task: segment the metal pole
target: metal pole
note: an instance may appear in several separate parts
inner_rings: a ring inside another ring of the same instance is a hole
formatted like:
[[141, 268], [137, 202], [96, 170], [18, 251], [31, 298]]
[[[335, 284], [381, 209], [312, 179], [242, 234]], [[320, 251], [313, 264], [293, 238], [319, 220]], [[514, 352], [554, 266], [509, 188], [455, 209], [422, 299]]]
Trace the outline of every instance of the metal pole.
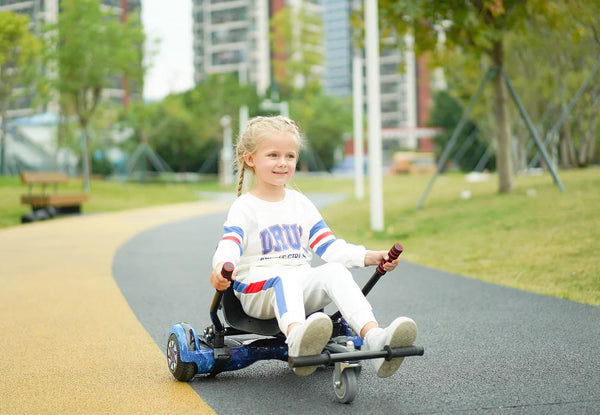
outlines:
[[381, 120], [380, 81], [379, 48], [378, 9], [377, 0], [365, 0], [365, 41], [367, 72], [368, 106], [368, 120], [369, 178], [370, 197], [371, 229], [376, 232], [384, 229], [382, 178]]
[[231, 116], [226, 115], [221, 118], [221, 125], [223, 128], [223, 133], [222, 162], [222, 179], [221, 181], [224, 186], [230, 186], [233, 182], [233, 174], [232, 169], [233, 151], [231, 121]]
[[468, 118], [468, 114], [471, 112], [472, 108], [478, 99], [482, 92], [484, 87], [487, 83], [491, 76], [492, 70], [497, 68], [490, 68], [486, 73], [481, 82], [476, 93], [471, 99], [469, 104], [462, 116], [446, 146], [444, 151], [438, 162], [436, 171], [429, 182], [416, 207], [416, 211], [420, 209], [438, 174], [442, 171], [451, 151], [455, 144]]
[[355, 51], [353, 62], [353, 115], [354, 154], [355, 196], [357, 200], [364, 200], [364, 176], [363, 131], [363, 104], [362, 71], [362, 60], [357, 49]]
[[530, 120], [529, 117], [517, 95], [512, 85], [508, 76], [502, 67], [500, 68], [510, 93], [518, 108], [531, 134], [532, 134], [539, 151], [542, 155], [552, 175], [555, 182], [563, 193], [565, 190], [563, 185], [559, 178], [554, 166], [549, 157], [544, 146], [539, 137], [536, 130]]

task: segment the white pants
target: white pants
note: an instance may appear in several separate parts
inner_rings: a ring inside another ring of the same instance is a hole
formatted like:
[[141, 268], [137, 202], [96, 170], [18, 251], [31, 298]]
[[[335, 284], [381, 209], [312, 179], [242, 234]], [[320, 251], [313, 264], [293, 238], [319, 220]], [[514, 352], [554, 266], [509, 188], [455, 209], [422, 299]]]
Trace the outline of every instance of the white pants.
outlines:
[[354, 280], [350, 271], [341, 264], [337, 263], [329, 263], [313, 268], [308, 265], [304, 266], [271, 268], [265, 267], [253, 267], [248, 274], [238, 276], [234, 284], [234, 290], [242, 305], [245, 312], [254, 318], [265, 319], [277, 318], [280, 330], [286, 335], [289, 324], [304, 322], [307, 315], [319, 310], [332, 302], [336, 305], [344, 318], [355, 332], [359, 333], [365, 324], [369, 322], [376, 322], [372, 308]]

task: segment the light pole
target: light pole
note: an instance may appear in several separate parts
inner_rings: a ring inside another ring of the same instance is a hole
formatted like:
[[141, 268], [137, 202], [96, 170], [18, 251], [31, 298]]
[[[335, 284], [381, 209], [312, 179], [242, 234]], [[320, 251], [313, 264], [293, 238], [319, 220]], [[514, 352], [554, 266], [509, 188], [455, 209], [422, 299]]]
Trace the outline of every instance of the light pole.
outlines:
[[380, 83], [378, 12], [377, 0], [365, 0], [365, 10], [364, 14], [365, 24], [365, 40], [368, 98], [368, 138], [369, 160], [369, 175], [371, 226], [372, 231], [380, 231], [384, 229], [382, 179], [382, 161]]
[[221, 154], [221, 184], [224, 186], [230, 186], [233, 182], [233, 159], [231, 118], [228, 114], [221, 118], [220, 122], [223, 129], [223, 144]]
[[353, 57], [353, 124], [354, 146], [354, 166], [355, 188], [355, 196], [357, 200], [364, 200], [364, 181], [363, 126], [363, 99], [362, 76], [362, 59], [357, 49]]

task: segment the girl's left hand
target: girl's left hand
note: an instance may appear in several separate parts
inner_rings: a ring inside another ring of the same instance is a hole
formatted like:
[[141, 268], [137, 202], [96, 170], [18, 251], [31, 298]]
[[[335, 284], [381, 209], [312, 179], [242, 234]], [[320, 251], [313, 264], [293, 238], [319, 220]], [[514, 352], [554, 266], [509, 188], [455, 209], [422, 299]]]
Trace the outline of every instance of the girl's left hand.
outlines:
[[399, 262], [399, 258], [389, 262], [387, 262], [389, 258], [388, 251], [367, 251], [365, 255], [365, 266], [378, 265], [380, 264], [382, 260], [386, 261], [383, 266], [383, 267], [386, 272], [391, 271], [395, 269]]

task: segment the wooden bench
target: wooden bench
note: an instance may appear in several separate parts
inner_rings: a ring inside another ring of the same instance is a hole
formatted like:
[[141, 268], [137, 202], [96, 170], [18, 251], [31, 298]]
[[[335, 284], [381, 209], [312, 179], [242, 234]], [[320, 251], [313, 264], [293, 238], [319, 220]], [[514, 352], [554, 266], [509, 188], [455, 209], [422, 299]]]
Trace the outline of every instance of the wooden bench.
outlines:
[[[89, 195], [85, 193], [58, 193], [58, 185], [68, 182], [69, 177], [66, 173], [52, 172], [22, 172], [20, 175], [21, 182], [28, 185], [29, 190], [28, 193], [21, 196], [21, 203], [32, 206], [32, 214], [22, 217], [24, 222], [48, 218], [43, 215], [37, 215], [40, 218], [36, 219], [35, 213], [41, 210], [46, 210], [46, 216], [52, 217], [57, 214], [77, 213], [81, 213], [81, 204], [89, 199]], [[41, 193], [33, 193], [34, 186], [41, 186]]]

